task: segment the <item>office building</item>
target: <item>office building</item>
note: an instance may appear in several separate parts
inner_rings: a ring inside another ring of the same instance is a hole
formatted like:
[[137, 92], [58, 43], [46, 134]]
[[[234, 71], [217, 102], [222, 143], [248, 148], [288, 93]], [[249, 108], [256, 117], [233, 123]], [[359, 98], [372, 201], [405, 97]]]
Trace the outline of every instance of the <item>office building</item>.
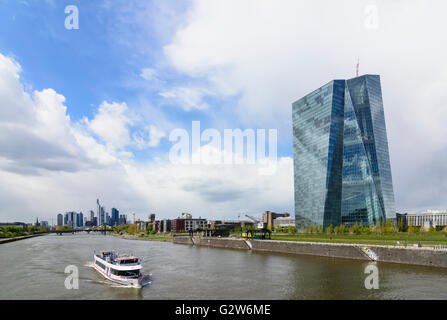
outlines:
[[112, 208], [111, 211], [111, 224], [112, 226], [117, 225], [119, 225], [119, 210], [115, 209], [117, 208]]
[[76, 217], [76, 227], [83, 227], [83, 213], [81, 212], [77, 214]]
[[309, 226], [350, 225], [357, 223], [365, 225], [375, 225], [388, 218], [395, 218], [394, 198], [387, 138], [381, 91], [380, 79], [379, 75], [365, 75], [348, 80], [334, 80], [293, 103], [294, 184], [295, 188], [295, 219], [298, 230]]
[[62, 214], [58, 214], [57, 217], [57, 226], [63, 226], [64, 222], [63, 221], [63, 216]]
[[406, 213], [402, 215], [398, 215], [400, 219], [403, 219], [403, 224], [407, 226], [420, 227], [424, 227], [425, 229], [441, 227], [442, 228], [447, 226], [447, 210], [428, 210], [419, 214], [412, 212]]

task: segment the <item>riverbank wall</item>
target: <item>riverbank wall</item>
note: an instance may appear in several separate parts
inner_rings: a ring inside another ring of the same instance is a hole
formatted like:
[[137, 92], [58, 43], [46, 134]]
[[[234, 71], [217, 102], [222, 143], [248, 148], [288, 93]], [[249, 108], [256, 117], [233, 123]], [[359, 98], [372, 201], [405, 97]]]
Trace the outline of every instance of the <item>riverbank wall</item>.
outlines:
[[[251, 240], [228, 238], [194, 237], [186, 236], [174, 236], [173, 243], [233, 249], [290, 254], [299, 254], [339, 258], [352, 259], [368, 261], [370, 260], [362, 251], [359, 245], [347, 244], [340, 244], [316, 242], [285, 241], [275, 240]], [[361, 247], [366, 247], [376, 253], [379, 262], [384, 262], [415, 265], [428, 266], [447, 268], [447, 250], [424, 247], [410, 247], [377, 245], [361, 245]]]
[[148, 237], [141, 237], [134, 235], [129, 235], [125, 234], [119, 235], [121, 234], [110, 233], [110, 235], [121, 239], [132, 240], [151, 241], [155, 241], [168, 242], [172, 241], [172, 238], [168, 237], [162, 238], [164, 237], [156, 237], [152, 238]]
[[0, 239], [0, 244], [2, 244], [17, 241], [26, 239], [35, 237], [45, 235], [43, 234], [34, 234], [30, 235], [22, 236], [17, 237], [7, 238]]

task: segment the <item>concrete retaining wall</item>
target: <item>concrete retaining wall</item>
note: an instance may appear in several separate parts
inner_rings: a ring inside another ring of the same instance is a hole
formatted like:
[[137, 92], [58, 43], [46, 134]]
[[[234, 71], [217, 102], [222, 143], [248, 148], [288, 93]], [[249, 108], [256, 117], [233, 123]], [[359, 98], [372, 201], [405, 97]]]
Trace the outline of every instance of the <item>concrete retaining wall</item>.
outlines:
[[260, 251], [275, 252], [297, 254], [301, 254], [321, 256], [340, 258], [345, 258], [363, 260], [369, 260], [361, 251], [360, 249], [352, 245], [309, 242], [286, 241], [266, 240], [252, 240], [253, 251]]
[[412, 248], [385, 246], [367, 246], [370, 248], [378, 255], [380, 261], [387, 262], [408, 264], [429, 266], [442, 267], [447, 268], [447, 250], [436, 250], [429, 248]]
[[[301, 254], [362, 260], [370, 260], [362, 252], [358, 246], [347, 244], [319, 243], [315, 242], [282, 241], [276, 240], [250, 240], [227, 238], [216, 238], [180, 236], [174, 236], [173, 243], [207, 246], [223, 248], [236, 249], [293, 254]], [[431, 248], [424, 248], [369, 245], [367, 247], [376, 253], [379, 261], [386, 262], [416, 265], [431, 266], [447, 268], [447, 250], [435, 250]], [[251, 246], [246, 242], [250, 241]]]

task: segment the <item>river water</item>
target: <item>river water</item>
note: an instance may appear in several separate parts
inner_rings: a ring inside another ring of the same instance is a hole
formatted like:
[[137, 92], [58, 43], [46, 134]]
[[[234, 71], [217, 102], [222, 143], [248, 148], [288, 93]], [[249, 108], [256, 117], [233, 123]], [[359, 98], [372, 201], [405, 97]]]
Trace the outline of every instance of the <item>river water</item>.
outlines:
[[[183, 245], [166, 242], [119, 239], [115, 237], [96, 234], [52, 235], [38, 237], [0, 245], [0, 299], [447, 299], [447, 270], [435, 268], [382, 263], [377, 263], [379, 274], [379, 289], [365, 289], [365, 283], [367, 262], [351, 260], [308, 256], [273, 254]], [[132, 253], [143, 259], [143, 273], [152, 273], [152, 283], [142, 289], [126, 288], [110, 283], [91, 267], [93, 260], [93, 251], [112, 249], [124, 253]], [[65, 289], [65, 280], [68, 275], [64, 271], [67, 265], [77, 266], [79, 271], [79, 289]]]

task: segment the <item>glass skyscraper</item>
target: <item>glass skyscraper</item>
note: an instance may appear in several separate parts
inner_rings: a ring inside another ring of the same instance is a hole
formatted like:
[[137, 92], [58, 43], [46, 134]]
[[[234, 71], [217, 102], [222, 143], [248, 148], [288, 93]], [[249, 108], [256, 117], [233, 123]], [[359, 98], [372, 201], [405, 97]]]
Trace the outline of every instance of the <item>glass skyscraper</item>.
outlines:
[[380, 82], [379, 75], [364, 75], [348, 80], [334, 80], [309, 94], [292, 104], [294, 157], [295, 212], [296, 225], [300, 229], [310, 226], [350, 225], [356, 224], [374, 225], [389, 218], [395, 218], [394, 197]]

